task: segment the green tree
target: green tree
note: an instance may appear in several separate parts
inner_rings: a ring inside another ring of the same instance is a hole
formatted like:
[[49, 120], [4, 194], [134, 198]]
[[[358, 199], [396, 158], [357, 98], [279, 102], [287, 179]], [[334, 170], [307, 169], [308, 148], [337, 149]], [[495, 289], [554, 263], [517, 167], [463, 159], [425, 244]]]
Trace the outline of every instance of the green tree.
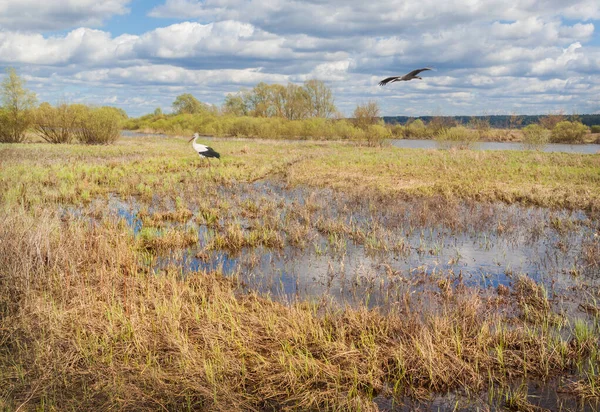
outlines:
[[35, 93], [26, 89], [24, 80], [19, 76], [14, 68], [8, 68], [6, 77], [2, 82], [0, 86], [0, 95], [2, 106], [0, 109], [0, 141], [12, 143], [24, 141], [26, 137], [25, 132], [32, 122], [32, 110], [35, 106], [37, 99]]
[[263, 82], [259, 82], [252, 90], [249, 96], [248, 100], [250, 112], [257, 117], [267, 117], [271, 116], [275, 113], [274, 104], [273, 87]]
[[380, 110], [376, 101], [370, 101], [365, 104], [359, 105], [355, 108], [353, 116], [356, 126], [360, 128], [365, 130], [371, 125], [378, 123], [379, 119], [379, 114]]
[[243, 91], [242, 92], [235, 94], [228, 93], [226, 97], [222, 109], [223, 113], [228, 114], [235, 116], [248, 116], [249, 112], [247, 97], [247, 93]]
[[307, 118], [310, 113], [310, 101], [309, 96], [305, 88], [289, 82], [284, 92], [285, 96], [285, 100], [283, 106], [284, 117], [290, 120], [298, 120]]
[[191, 94], [186, 93], [176, 97], [176, 98], [172, 105], [173, 109], [176, 114], [198, 114], [206, 111], [207, 109], [206, 105], [198, 100]]
[[304, 88], [307, 94], [310, 104], [310, 117], [328, 118], [335, 114], [337, 110], [335, 106], [332, 92], [330, 88], [326, 86], [323, 81], [313, 79], [305, 82], [304, 84]]

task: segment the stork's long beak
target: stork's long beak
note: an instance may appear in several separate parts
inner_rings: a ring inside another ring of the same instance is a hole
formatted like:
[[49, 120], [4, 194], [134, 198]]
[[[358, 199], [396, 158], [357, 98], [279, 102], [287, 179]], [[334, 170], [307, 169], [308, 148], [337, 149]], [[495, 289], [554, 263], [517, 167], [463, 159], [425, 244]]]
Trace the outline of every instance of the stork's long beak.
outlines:
[[193, 141], [195, 138], [195, 136], [193, 136], [188, 142], [188, 143]]

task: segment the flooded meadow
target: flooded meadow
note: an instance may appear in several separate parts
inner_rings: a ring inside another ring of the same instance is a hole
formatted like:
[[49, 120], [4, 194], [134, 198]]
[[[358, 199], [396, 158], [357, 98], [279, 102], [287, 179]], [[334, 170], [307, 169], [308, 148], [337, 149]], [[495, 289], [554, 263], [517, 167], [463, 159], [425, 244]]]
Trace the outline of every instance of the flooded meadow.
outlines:
[[0, 408], [28, 404], [50, 408], [116, 408], [127, 410], [390, 410], [597, 410], [600, 397], [599, 363], [600, 312], [600, 161], [595, 154], [520, 153], [378, 148], [329, 143], [214, 141], [222, 153], [222, 161], [201, 165], [178, 139], [157, 138], [135, 143], [131, 140], [93, 152], [70, 146], [65, 153], [52, 147], [39, 157], [33, 144], [3, 150], [1, 181], [4, 216], [0, 221], [0, 312], [0, 384]]

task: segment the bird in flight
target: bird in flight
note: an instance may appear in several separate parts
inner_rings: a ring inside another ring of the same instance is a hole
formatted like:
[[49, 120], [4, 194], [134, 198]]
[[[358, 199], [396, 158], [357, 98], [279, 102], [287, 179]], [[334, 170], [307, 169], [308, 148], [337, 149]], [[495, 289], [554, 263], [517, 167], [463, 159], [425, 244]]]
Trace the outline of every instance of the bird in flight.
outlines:
[[395, 76], [389, 77], [379, 82], [379, 86], [383, 86], [389, 83], [399, 81], [408, 81], [414, 79], [422, 79], [418, 74], [424, 71], [431, 70], [433, 69], [429, 67], [424, 67], [426, 68], [417, 69], [410, 72], [404, 75], [400, 76]]

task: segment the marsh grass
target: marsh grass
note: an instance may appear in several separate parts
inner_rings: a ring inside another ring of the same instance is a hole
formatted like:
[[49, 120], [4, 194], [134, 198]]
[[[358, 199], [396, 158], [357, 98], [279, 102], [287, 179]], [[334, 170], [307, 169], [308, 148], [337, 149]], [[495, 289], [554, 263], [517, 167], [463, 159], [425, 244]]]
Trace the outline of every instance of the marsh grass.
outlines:
[[[322, 296], [316, 301], [291, 300], [287, 305], [243, 288], [235, 277], [225, 278], [221, 270], [191, 273], [169, 264], [156, 273], [148, 262], [160, 251], [184, 249], [199, 242], [196, 224], [206, 226], [208, 244], [200, 244], [199, 256], [215, 251], [250, 251], [246, 259], [257, 269], [256, 248], [282, 249], [287, 246], [326, 248], [343, 255], [353, 241], [376, 254], [389, 249], [401, 254], [412, 250], [404, 236], [439, 221], [449, 230], [478, 230], [485, 225], [502, 225], [502, 233], [509, 237], [522, 223], [517, 218], [499, 222], [494, 207], [467, 202], [479, 199], [541, 204], [548, 206], [583, 205], [592, 212], [598, 204], [594, 157], [574, 155], [409, 151], [335, 144], [291, 144], [283, 143], [213, 142], [223, 154], [222, 163], [208, 170], [195, 170], [193, 152], [180, 140], [149, 139], [96, 148], [44, 145], [0, 146], [2, 167], [0, 178], [0, 405], [6, 409], [103, 410], [376, 410], [376, 396], [402, 403], [406, 398], [423, 399], [434, 393], [453, 391], [479, 393], [494, 385], [509, 387], [516, 380], [543, 380], [580, 370], [570, 392], [586, 400], [597, 395], [598, 325], [561, 314], [545, 287], [527, 276], [518, 277], [513, 286], [501, 292], [465, 285], [458, 274], [415, 272], [408, 278], [388, 267], [398, 297], [387, 309], [369, 308], [369, 300], [378, 279], [356, 279], [355, 294], [365, 284], [364, 305], [341, 307]], [[101, 199], [134, 196], [140, 204], [142, 227], [136, 234], [124, 220], [105, 215]], [[286, 189], [311, 188], [285, 202], [267, 186], [254, 183], [260, 176], [278, 180]], [[519, 409], [533, 403], [518, 390], [504, 399]], [[556, 219], [553, 230], [564, 237], [577, 228]], [[377, 208], [382, 219], [357, 220], [356, 216], [370, 211]], [[423, 241], [424, 254], [437, 247]], [[455, 211], [465, 200], [468, 214]], [[537, 176], [535, 191], [529, 187], [531, 175]], [[79, 213], [65, 213], [66, 206], [75, 206]], [[396, 216], [408, 212], [406, 222]]]
[[443, 149], [469, 149], [473, 147], [475, 143], [481, 139], [483, 133], [485, 133], [484, 129], [480, 130], [472, 130], [462, 126], [458, 126], [440, 130], [436, 135], [435, 139], [439, 147]]

